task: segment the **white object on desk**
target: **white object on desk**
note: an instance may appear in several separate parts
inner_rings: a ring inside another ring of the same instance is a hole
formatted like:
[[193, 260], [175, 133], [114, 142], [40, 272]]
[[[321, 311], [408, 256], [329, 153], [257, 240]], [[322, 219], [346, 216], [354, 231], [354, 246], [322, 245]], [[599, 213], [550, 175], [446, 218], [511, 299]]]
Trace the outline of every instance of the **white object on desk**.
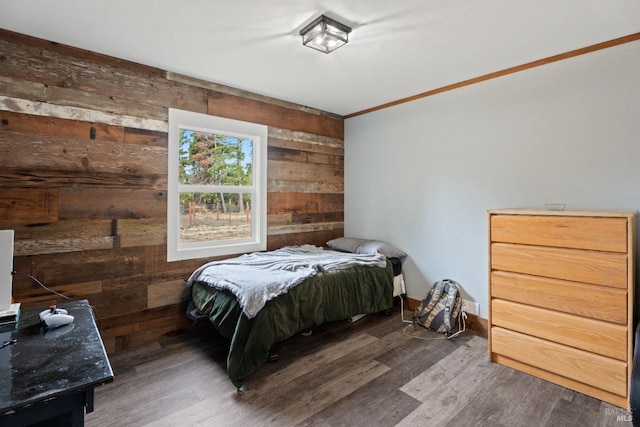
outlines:
[[12, 293], [13, 259], [14, 237], [14, 230], [0, 230], [0, 319], [7, 320], [11, 320], [15, 321], [19, 313], [20, 303], [11, 303]]

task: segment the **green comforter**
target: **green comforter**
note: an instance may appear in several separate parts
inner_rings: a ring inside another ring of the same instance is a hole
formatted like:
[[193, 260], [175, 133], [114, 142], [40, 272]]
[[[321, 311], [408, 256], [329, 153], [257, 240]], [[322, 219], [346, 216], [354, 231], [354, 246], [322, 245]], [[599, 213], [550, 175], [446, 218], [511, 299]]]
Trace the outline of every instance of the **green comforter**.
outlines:
[[227, 361], [228, 376], [236, 387], [240, 388], [248, 377], [254, 370], [267, 361], [270, 348], [275, 344], [303, 331], [326, 322], [341, 320], [357, 314], [374, 313], [388, 309], [392, 306], [393, 292], [393, 272], [390, 261], [385, 268], [357, 266], [342, 270], [319, 273], [291, 289], [289, 292], [269, 301], [255, 317], [250, 319], [244, 314], [235, 296], [228, 291], [217, 290], [202, 282], [195, 282], [191, 288], [192, 299], [199, 312], [206, 315], [220, 334], [230, 340], [230, 349]]

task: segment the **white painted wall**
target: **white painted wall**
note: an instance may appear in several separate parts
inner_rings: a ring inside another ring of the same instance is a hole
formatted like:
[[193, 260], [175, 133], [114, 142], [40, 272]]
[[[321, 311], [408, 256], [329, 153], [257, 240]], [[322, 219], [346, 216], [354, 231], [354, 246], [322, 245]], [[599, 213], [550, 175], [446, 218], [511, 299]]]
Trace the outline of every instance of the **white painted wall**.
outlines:
[[434, 281], [448, 277], [461, 283], [467, 297], [481, 304], [480, 316], [487, 318], [488, 284], [488, 209], [515, 207], [543, 208], [547, 202], [564, 202], [568, 209], [640, 210], [640, 41], [558, 62], [349, 119], [345, 122], [345, 236], [380, 238], [396, 245], [409, 253], [404, 269], [408, 296], [420, 300]]

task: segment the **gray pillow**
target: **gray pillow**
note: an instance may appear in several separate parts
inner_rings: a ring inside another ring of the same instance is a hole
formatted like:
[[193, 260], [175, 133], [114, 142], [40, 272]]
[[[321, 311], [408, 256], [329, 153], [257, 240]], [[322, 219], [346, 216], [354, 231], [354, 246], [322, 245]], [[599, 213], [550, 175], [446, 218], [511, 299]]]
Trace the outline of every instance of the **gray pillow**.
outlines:
[[403, 261], [408, 256], [405, 252], [394, 246], [386, 242], [376, 240], [348, 237], [341, 237], [329, 241], [327, 244], [330, 248], [348, 252], [364, 254], [379, 253], [389, 258], [397, 258]]

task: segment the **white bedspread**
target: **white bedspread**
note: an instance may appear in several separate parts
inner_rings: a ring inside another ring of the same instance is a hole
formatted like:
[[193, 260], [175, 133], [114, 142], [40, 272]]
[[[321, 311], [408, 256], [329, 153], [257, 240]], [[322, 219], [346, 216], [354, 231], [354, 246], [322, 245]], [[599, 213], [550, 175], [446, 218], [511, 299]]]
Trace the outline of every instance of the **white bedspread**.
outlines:
[[268, 252], [256, 252], [229, 259], [210, 262], [197, 269], [188, 280], [186, 284], [190, 285], [197, 281], [206, 283], [214, 288], [230, 290], [237, 298], [247, 318], [253, 318], [264, 306], [267, 301], [282, 294], [318, 272], [342, 269], [360, 265], [386, 267], [386, 258], [380, 254], [356, 254], [327, 250], [311, 245], [302, 246], [286, 247]]

